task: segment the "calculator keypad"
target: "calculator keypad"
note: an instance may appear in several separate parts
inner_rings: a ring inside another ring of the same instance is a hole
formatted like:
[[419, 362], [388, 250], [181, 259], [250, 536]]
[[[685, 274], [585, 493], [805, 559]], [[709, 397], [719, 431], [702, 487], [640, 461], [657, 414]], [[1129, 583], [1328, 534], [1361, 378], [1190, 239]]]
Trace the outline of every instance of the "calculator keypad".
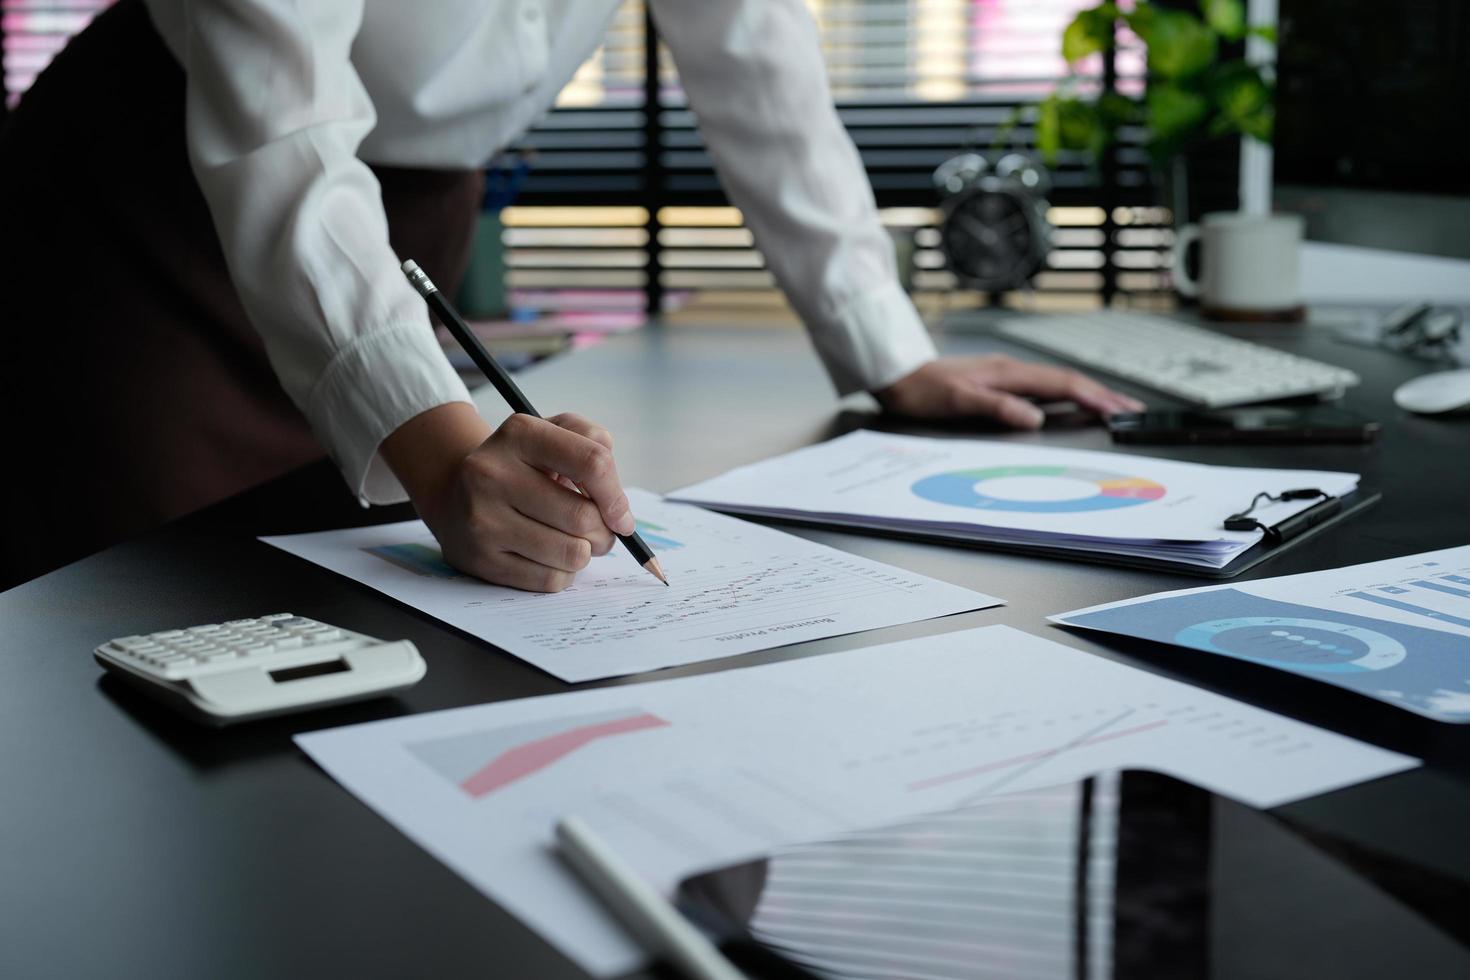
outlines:
[[254, 619], [245, 619], [117, 638], [99, 648], [99, 653], [168, 680], [178, 680], [245, 666], [273, 668], [322, 659], [322, 655], [339, 653], [344, 649], [370, 645], [377, 641], [304, 617], [282, 612]]

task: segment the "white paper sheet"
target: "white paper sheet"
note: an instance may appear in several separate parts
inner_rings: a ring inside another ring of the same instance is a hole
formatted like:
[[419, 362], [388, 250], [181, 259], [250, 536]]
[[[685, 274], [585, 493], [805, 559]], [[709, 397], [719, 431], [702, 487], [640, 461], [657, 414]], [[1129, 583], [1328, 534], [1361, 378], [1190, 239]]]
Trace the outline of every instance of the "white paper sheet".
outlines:
[[1053, 785], [1106, 769], [1128, 767], [1161, 770], [1256, 806], [1275, 805], [1414, 767], [1417, 761], [1012, 629], [994, 626], [817, 657], [678, 679], [477, 706], [308, 734], [296, 742], [348, 790], [588, 970], [603, 976], [634, 969], [643, 959], [619, 928], [585, 893], [551, 851], [553, 822], [568, 812], [584, 817], [637, 869], [665, 891], [686, 874], [757, 855], [771, 848], [961, 805], [997, 792]]
[[[1351, 491], [1358, 482], [1357, 474], [1209, 466], [1126, 454], [1094, 452], [993, 441], [940, 439], [860, 431], [741, 468], [670, 494], [668, 498], [740, 513], [797, 518], [841, 525], [896, 530], [910, 529], [967, 540], [1034, 544], [1148, 558], [1219, 568], [1260, 540], [1260, 532], [1224, 531], [1223, 518], [1246, 508], [1258, 492], [1314, 487], [1336, 497]], [[1263, 504], [1252, 514], [1271, 525], [1314, 504], [1310, 500]]]
[[809, 640], [869, 630], [1000, 605], [1003, 600], [852, 555], [784, 533], [686, 505], [668, 504], [653, 494], [635, 489], [628, 491], [643, 539], [655, 550], [671, 584], [668, 589], [639, 567], [621, 546], [591, 563], [565, 592], [548, 595], [492, 586], [445, 566], [430, 531], [421, 521], [262, 539], [267, 543], [352, 578], [493, 644], [562, 679], [577, 682], [708, 660]]
[[1051, 616], [1053, 622], [1158, 641], [1274, 667], [1348, 689], [1441, 721], [1470, 724], [1470, 546], [1335, 569], [1221, 586], [1156, 594]]

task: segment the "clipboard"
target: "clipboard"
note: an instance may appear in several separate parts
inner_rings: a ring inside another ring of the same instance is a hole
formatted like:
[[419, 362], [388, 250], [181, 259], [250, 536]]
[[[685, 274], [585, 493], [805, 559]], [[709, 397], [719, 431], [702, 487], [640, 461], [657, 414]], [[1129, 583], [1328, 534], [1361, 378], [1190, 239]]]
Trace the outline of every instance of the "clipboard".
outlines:
[[[1266, 537], [1220, 569], [1158, 559], [1067, 549], [1038, 544], [1003, 542], [981, 542], [920, 530], [895, 530], [750, 514], [729, 510], [725, 512], [767, 523], [859, 533], [897, 540], [921, 541], [980, 551], [990, 551], [1060, 559], [1075, 562], [1169, 572], [1192, 577], [1216, 580], [1231, 579], [1296, 546], [1320, 535], [1368, 509], [1381, 500], [1382, 492], [1360, 486], [1354, 492], [1338, 497], [1324, 497], [1317, 505], [1282, 521], [1280, 525], [1265, 527]], [[1282, 525], [1291, 525], [1289, 533], [1279, 533]]]

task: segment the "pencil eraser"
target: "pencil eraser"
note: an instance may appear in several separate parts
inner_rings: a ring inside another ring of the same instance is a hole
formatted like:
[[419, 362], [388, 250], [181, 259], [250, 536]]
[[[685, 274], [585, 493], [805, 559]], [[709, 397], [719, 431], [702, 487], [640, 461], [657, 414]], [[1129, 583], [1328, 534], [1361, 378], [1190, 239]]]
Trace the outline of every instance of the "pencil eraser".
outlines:
[[410, 259], [408, 260], [404, 260], [401, 265], [401, 270], [406, 273], [412, 273], [419, 270], [415, 261]]

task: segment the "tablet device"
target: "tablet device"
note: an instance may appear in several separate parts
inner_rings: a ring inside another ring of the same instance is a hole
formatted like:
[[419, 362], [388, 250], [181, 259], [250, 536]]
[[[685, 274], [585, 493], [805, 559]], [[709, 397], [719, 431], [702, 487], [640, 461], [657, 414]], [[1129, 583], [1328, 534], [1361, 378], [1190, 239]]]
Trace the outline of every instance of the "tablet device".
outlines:
[[1470, 883], [1313, 832], [1159, 773], [1126, 770], [1041, 790], [989, 797], [953, 811], [797, 847], [686, 879], [675, 901], [751, 978], [1007, 978], [1176, 977], [1203, 978], [1441, 976], [1470, 975], [1470, 929], [1462, 923]]

